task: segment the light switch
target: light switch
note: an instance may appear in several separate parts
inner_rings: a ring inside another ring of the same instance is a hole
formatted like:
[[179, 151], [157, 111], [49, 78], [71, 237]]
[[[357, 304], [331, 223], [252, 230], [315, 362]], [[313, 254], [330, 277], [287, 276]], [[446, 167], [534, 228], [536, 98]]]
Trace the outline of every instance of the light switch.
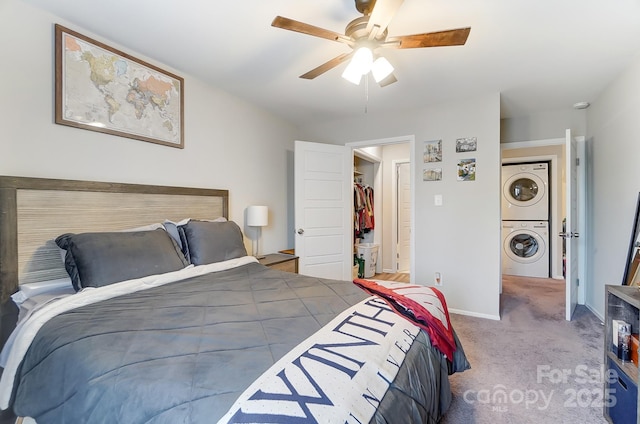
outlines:
[[438, 194], [434, 195], [434, 205], [437, 206], [442, 206], [443, 204], [443, 198], [441, 194]]

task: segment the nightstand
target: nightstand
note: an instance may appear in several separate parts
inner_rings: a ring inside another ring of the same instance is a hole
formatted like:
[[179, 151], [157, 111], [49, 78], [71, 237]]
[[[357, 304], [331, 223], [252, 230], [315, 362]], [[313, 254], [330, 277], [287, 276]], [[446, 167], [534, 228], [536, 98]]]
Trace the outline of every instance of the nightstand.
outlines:
[[259, 263], [266, 266], [279, 270], [294, 273], [298, 273], [298, 257], [294, 255], [278, 253], [271, 254], [266, 254], [263, 258], [259, 259]]

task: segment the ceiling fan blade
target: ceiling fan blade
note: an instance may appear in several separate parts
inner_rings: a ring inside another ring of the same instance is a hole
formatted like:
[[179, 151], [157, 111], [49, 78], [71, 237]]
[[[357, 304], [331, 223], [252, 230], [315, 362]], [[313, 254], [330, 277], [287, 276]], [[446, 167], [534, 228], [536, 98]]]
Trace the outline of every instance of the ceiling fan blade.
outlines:
[[330, 60], [306, 73], [300, 76], [300, 78], [307, 79], [313, 79], [322, 74], [344, 62], [351, 58], [353, 51], [348, 53], [344, 53]]
[[352, 41], [350, 39], [342, 34], [298, 21], [280, 16], [276, 16], [271, 25], [275, 27], [305, 34], [330, 40], [344, 43]]
[[396, 82], [397, 82], [397, 80], [393, 73], [391, 73], [385, 78], [379, 82], [378, 83], [380, 87], [384, 87]]
[[464, 45], [466, 42], [470, 32], [471, 27], [458, 29], [402, 36], [390, 37], [385, 41], [389, 47], [393, 47], [401, 49], [432, 47], [445, 46]]
[[400, 7], [403, 3], [404, 0], [376, 0], [375, 4], [369, 18], [366, 29], [370, 39], [375, 38], [376, 35], [384, 32]]

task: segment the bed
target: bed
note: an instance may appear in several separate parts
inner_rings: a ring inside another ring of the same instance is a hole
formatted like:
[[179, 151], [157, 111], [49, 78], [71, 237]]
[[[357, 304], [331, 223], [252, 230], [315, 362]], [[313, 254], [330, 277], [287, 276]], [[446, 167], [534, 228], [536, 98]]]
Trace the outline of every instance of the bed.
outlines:
[[398, 313], [398, 301], [349, 281], [330, 280], [289, 273], [265, 267], [246, 254], [241, 229], [228, 218], [228, 191], [222, 190], [8, 177], [0, 177], [0, 272], [3, 327], [13, 324], [6, 316], [16, 296], [28, 288], [55, 281], [62, 291], [23, 315], [3, 350], [3, 371], [0, 381], [0, 406], [22, 417], [31, 417], [38, 423], [175, 423], [246, 422], [437, 423], [446, 412], [452, 397], [447, 376], [470, 367], [453, 329], [445, 341], [432, 331], [442, 323], [450, 328], [444, 299], [430, 297], [445, 314], [433, 325], [412, 321]]

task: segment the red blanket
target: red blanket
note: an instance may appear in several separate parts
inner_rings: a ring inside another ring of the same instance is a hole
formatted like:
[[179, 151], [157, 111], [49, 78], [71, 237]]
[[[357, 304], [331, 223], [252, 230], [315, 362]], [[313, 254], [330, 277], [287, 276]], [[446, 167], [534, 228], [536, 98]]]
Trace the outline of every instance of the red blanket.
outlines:
[[409, 320], [427, 332], [430, 337], [432, 345], [441, 351], [448, 359], [452, 360], [456, 347], [454, 336], [444, 295], [437, 288], [386, 281], [375, 282], [363, 279], [355, 279], [353, 282], [367, 292], [382, 298], [393, 308], [395, 312]]

